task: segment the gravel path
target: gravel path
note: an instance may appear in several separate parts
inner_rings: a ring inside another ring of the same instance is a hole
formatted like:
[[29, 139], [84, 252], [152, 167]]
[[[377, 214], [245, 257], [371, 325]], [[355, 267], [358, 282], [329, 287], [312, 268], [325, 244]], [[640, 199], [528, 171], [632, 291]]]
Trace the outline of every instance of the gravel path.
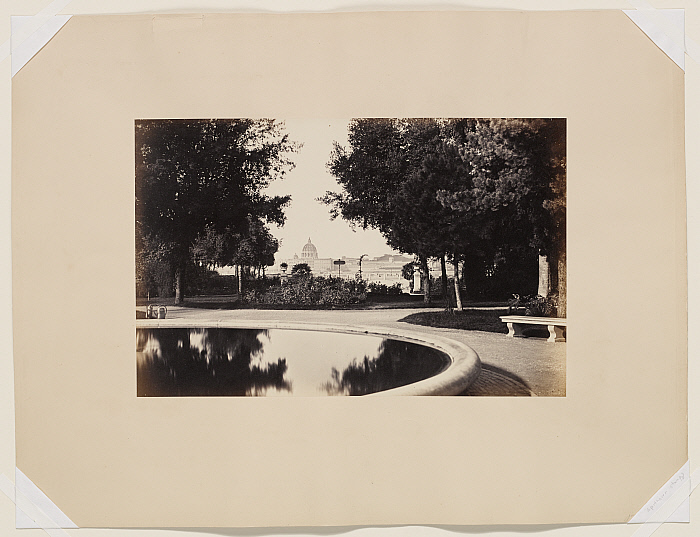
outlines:
[[[481, 377], [464, 395], [527, 395], [523, 383], [537, 396], [564, 396], [566, 392], [566, 343], [550, 343], [536, 338], [510, 338], [502, 334], [454, 329], [428, 327], [398, 322], [402, 318], [413, 313], [431, 311], [441, 311], [442, 308], [354, 310], [216, 310], [169, 306], [167, 319], [196, 319], [204, 321], [231, 320], [268, 320], [364, 326], [387, 327], [439, 335], [464, 343], [476, 351], [484, 365]], [[145, 306], [137, 309], [145, 311]]]

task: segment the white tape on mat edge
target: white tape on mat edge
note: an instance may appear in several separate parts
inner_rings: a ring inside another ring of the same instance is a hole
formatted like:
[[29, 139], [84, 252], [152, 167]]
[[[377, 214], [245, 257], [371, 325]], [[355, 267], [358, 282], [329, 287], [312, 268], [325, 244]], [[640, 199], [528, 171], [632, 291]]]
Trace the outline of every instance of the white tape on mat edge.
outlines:
[[[15, 484], [16, 490], [24, 495], [32, 504], [36, 506], [50, 518], [50, 520], [56, 523], [56, 527], [67, 528], [78, 528], [40, 489], [20, 470], [16, 467], [15, 478]], [[19, 525], [20, 520], [17, 520], [16, 528], [22, 528], [31, 527], [36, 528], [36, 525], [30, 526], [23, 526]], [[17, 505], [21, 507], [18, 501]]]
[[47, 18], [36, 16], [11, 16], [11, 67], [12, 77], [44, 47], [48, 42], [70, 19], [72, 15], [54, 15]]
[[[629, 521], [628, 523], [633, 524], [644, 523], [648, 521], [663, 521], [658, 519], [656, 515], [659, 510], [678, 489], [680, 487], [689, 486], [690, 481], [689, 460], [669, 479]], [[683, 504], [664, 521], [668, 522], [690, 522], [689, 502], [685, 511], [685, 504]]]
[[647, 10], [646, 9], [622, 10], [657, 46], [682, 69], [685, 70], [685, 52], [684, 9]]
[[649, 537], [660, 527], [666, 522], [670, 521], [670, 517], [679, 507], [686, 503], [689, 505], [689, 497], [695, 489], [700, 483], [700, 468], [694, 471], [692, 475], [682, 484], [666, 499], [661, 501], [662, 504], [655, 511], [654, 520], [650, 520], [646, 522], [633, 533], [632, 537]]
[[10, 480], [5, 474], [0, 474], [0, 489], [15, 505], [17, 509], [21, 510], [24, 517], [32, 521], [36, 525], [32, 527], [43, 529], [50, 537], [69, 537], [71, 536], [37, 506], [30, 501]]
[[[23, 30], [23, 33], [32, 33], [42, 24], [55, 15], [69, 4], [73, 0], [53, 0], [52, 2], [34, 16], [34, 23], [31, 29]], [[4, 61], [11, 53], [11, 47], [12, 37], [0, 45], [0, 61]], [[22, 40], [22, 36], [18, 34], [15, 38], [15, 43], [19, 44]], [[26, 39], [27, 35], [24, 36]]]
[[[679, 27], [671, 21], [668, 15], [663, 16], [665, 11], [674, 11], [662, 9], [658, 10], [645, 0], [627, 0], [628, 3], [638, 11], [644, 12], [648, 18], [654, 18], [655, 23], [667, 33], [672, 40], [674, 35], [677, 42]], [[697, 63], [700, 64], [700, 45], [691, 38], [684, 32], [683, 39], [683, 47], [687, 55]]]

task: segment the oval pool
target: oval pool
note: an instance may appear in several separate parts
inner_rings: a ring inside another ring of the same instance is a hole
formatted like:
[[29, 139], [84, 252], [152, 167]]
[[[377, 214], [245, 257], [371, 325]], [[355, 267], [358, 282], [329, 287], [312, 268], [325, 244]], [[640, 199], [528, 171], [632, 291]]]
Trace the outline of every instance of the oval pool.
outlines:
[[413, 337], [371, 334], [366, 330], [309, 329], [228, 327], [172, 326], [166, 321], [137, 323], [137, 395], [141, 397], [176, 396], [316, 396], [339, 395], [401, 395], [453, 394], [458, 389], [462, 390], [478, 376], [479, 363], [475, 353], [465, 362], [463, 355], [456, 365], [454, 355], [460, 353], [438, 343], [421, 341]]

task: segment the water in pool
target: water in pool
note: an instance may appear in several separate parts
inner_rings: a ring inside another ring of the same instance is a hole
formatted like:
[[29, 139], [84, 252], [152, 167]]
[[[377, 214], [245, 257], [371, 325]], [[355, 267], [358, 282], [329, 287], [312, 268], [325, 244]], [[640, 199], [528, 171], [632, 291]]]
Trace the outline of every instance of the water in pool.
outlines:
[[176, 328], [138, 329], [137, 334], [137, 396], [291, 396], [364, 395], [406, 385], [435, 375], [449, 366], [449, 356], [433, 348], [399, 340], [365, 335], [278, 329]]

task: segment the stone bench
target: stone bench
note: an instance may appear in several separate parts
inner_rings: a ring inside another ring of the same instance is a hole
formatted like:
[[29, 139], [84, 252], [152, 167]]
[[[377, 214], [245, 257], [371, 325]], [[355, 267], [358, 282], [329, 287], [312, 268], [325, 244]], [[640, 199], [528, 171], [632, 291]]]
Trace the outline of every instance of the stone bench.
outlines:
[[565, 341], [565, 331], [567, 324], [566, 318], [537, 317], [531, 316], [525, 316], [509, 315], [500, 317], [501, 321], [507, 324], [509, 337], [526, 337], [523, 333], [527, 325], [546, 326], [550, 334], [547, 341], [552, 342], [556, 342]]

